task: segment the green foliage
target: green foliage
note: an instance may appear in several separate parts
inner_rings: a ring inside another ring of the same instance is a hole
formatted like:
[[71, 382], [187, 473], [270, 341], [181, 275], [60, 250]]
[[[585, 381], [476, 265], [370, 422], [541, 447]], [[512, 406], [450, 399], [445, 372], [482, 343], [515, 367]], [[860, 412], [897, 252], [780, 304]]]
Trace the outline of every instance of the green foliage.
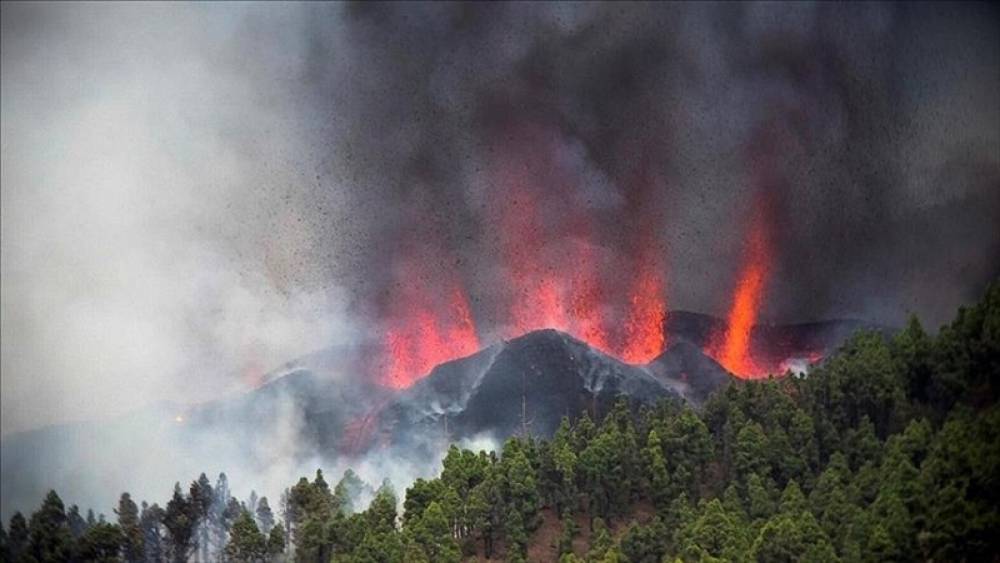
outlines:
[[76, 558], [83, 561], [102, 563], [115, 563], [123, 560], [120, 556], [124, 539], [123, 534], [119, 526], [100, 521], [87, 530], [79, 539], [76, 544]]
[[267, 554], [272, 558], [285, 552], [286, 546], [286, 539], [284, 529], [282, 526], [278, 525], [272, 527], [268, 535], [266, 547]]
[[[277, 524], [265, 497], [245, 507], [231, 496], [224, 473], [212, 487], [204, 473], [185, 491], [177, 483], [165, 509], [120, 495], [115, 525], [73, 506], [67, 511], [56, 492], [50, 492], [29, 519], [16, 512], [6, 528], [0, 525], [0, 558], [19, 563], [67, 561], [280, 561], [291, 551], [299, 562], [455, 562], [484, 556], [495, 561], [499, 545], [507, 561], [525, 561], [544, 514], [561, 520], [561, 532], [551, 546], [561, 562], [760, 561], [992, 561], [1000, 551], [1000, 409], [996, 402], [1000, 363], [1000, 284], [993, 284], [980, 304], [960, 310], [954, 321], [932, 336], [914, 318], [891, 339], [878, 332], [860, 332], [807, 377], [732, 383], [709, 399], [700, 412], [669, 401], [634, 414], [622, 400], [600, 421], [583, 414], [574, 424], [566, 417], [550, 441], [512, 437], [498, 454], [449, 448], [438, 478], [416, 480], [406, 491], [400, 519], [397, 496], [387, 481], [375, 492], [349, 469], [332, 490], [321, 471], [287, 489], [280, 506], [284, 524]], [[579, 532], [575, 516], [591, 518], [585, 560], [572, 552]]]
[[[55, 491], [50, 491], [46, 496], [39, 510], [32, 515], [28, 527], [29, 540], [28, 545], [28, 554], [39, 563], [62, 561], [69, 559], [73, 548], [73, 539], [69, 529], [63, 503]], [[12, 533], [15, 528], [12, 521]]]
[[564, 512], [561, 522], [561, 533], [556, 548], [557, 555], [573, 554], [573, 541], [579, 532], [579, 528], [571, 512]]
[[410, 529], [412, 533], [411, 540], [419, 546], [421, 551], [430, 561], [453, 562], [460, 561], [461, 557], [458, 543], [452, 535], [448, 520], [442, 507], [436, 502], [431, 502], [420, 517], [416, 520]]
[[649, 525], [639, 525], [633, 522], [628, 528], [620, 540], [621, 553], [629, 563], [659, 563], [667, 553], [668, 545], [667, 541], [668, 531], [659, 518], [655, 518]]
[[184, 496], [178, 482], [174, 488], [173, 496], [167, 505], [163, 518], [163, 523], [168, 535], [167, 546], [170, 560], [176, 563], [183, 563], [187, 561], [195, 547], [194, 540], [194, 533], [197, 522], [198, 509], [191, 499]]
[[143, 533], [139, 525], [139, 508], [131, 498], [130, 494], [126, 492], [121, 495], [118, 507], [115, 511], [118, 518], [118, 524], [121, 532], [122, 554], [125, 561], [131, 563], [137, 562], [143, 559], [144, 551]]
[[261, 562], [266, 560], [268, 553], [267, 539], [259, 530], [253, 517], [249, 511], [243, 510], [235, 521], [230, 532], [230, 537], [225, 549], [227, 560], [251, 563]]

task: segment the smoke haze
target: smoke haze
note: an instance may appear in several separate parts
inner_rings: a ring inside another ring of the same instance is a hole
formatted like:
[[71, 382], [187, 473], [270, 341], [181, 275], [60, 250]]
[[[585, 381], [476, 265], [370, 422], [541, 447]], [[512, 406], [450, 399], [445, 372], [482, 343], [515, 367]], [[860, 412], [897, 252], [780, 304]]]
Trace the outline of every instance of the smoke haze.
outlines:
[[[281, 363], [317, 350], [366, 342], [397, 321], [399, 286], [465, 290], [483, 346], [509, 334], [517, 262], [529, 250], [546, 273], [575, 272], [580, 252], [592, 257], [597, 307], [619, 315], [637, 271], [650, 265], [662, 279], [666, 307], [726, 315], [758, 197], [767, 199], [772, 264], [761, 302], [761, 319], [784, 322], [849, 317], [897, 325], [912, 311], [936, 328], [1000, 273], [1000, 29], [996, 7], [984, 4], [574, 4], [2, 4], [2, 431], [6, 435], [62, 422], [119, 416], [164, 401], [188, 404], [245, 392]], [[276, 414], [276, 435], [267, 444], [295, 443], [295, 413]], [[254, 475], [235, 475], [238, 451], [212, 461], [239, 486], [254, 486]], [[186, 466], [146, 477], [166, 490]], [[280, 466], [280, 454], [267, 469], [291, 485], [297, 468]], [[282, 486], [265, 476], [257, 488]]]

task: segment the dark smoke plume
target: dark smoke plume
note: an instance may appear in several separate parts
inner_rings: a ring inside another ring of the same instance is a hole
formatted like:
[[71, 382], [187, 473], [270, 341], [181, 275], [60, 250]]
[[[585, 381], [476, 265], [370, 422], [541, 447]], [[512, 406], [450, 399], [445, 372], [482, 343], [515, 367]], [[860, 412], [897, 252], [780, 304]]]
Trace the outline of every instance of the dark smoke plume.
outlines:
[[[403, 248], [428, 247], [426, 277], [443, 280], [457, 272], [469, 289], [481, 326], [501, 322], [495, 309], [506, 291], [497, 265], [503, 234], [493, 212], [516, 197], [500, 179], [497, 166], [521, 167], [540, 216], [539, 244], [555, 247], [582, 236], [618, 268], [602, 272], [602, 297], [621, 298], [637, 259], [636, 231], [650, 227], [666, 273], [669, 308], [725, 313], [757, 189], [771, 191], [774, 262], [764, 301], [764, 319], [790, 321], [850, 316], [897, 324], [910, 310], [938, 323], [1000, 272], [1000, 139], [998, 31], [996, 8], [980, 5], [559, 4], [541, 5], [485, 4], [370, 4], [316, 8], [310, 20], [308, 65], [304, 78], [314, 104], [301, 107], [323, 125], [317, 142], [330, 149], [330, 162], [320, 180], [350, 185], [355, 263], [345, 274], [361, 301], [379, 314], [380, 295], [393, 283], [392, 256]], [[753, 185], [756, 167], [775, 169], [766, 187]], [[576, 266], [553, 258], [552, 268], [566, 272]]]

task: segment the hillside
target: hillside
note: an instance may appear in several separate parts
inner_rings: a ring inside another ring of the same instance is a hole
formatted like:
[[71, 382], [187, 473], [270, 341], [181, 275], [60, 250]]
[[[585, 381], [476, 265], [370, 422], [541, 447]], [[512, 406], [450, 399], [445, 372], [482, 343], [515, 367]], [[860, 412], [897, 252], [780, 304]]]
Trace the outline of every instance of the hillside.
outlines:
[[[16, 513], [3, 537], [4, 561], [62, 560], [55, 553], [90, 561], [96, 553], [137, 553], [137, 561], [184, 560], [200, 550], [203, 558], [221, 554], [234, 561], [598, 561], [875, 561], [890, 560], [967, 561], [992, 560], [1000, 550], [1000, 408], [996, 403], [1000, 386], [1000, 284], [994, 284], [978, 305], [960, 310], [955, 320], [936, 335], [927, 334], [916, 320], [890, 339], [880, 332], [858, 331], [838, 352], [804, 377], [734, 382], [711, 393], [699, 411], [678, 400], [634, 403], [624, 395], [596, 422], [583, 404], [560, 422], [550, 438], [516, 435], [506, 440], [500, 452], [475, 452], [451, 446], [436, 478], [415, 480], [403, 493], [386, 481], [376, 491], [349, 471], [332, 487], [319, 469], [312, 479], [302, 478], [271, 508], [266, 499], [239, 501], [231, 496], [224, 475], [213, 487], [204, 474], [187, 487], [178, 486], [165, 508], [143, 503], [141, 512], [127, 493], [121, 497], [116, 525], [84, 520], [75, 506], [68, 511], [52, 491], [30, 521]], [[449, 397], [468, 408], [494, 377], [509, 388], [524, 365], [544, 368], [545, 377], [569, 386], [560, 393], [602, 383], [617, 392], [650, 388], [652, 376], [631, 376], [620, 368], [580, 379], [557, 374], [587, 357], [580, 344], [552, 331], [491, 350], [488, 355], [441, 369], [409, 392], [410, 400]], [[668, 353], [664, 378], [688, 361], [703, 361], [682, 348]]]

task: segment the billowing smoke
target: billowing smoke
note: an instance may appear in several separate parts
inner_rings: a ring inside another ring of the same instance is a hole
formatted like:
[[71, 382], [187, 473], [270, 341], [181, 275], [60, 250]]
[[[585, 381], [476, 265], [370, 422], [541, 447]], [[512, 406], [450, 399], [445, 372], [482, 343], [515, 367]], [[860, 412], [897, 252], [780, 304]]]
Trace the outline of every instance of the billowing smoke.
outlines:
[[[750, 323], [852, 317], [896, 325], [911, 311], [936, 326], [1000, 273], [1000, 30], [995, 6], [975, 4], [581, 4], [47, 5], [4, 3], [2, 42], [2, 423], [4, 435], [53, 423], [123, 414], [163, 399], [189, 403], [247, 390], [281, 362], [330, 346], [375, 343], [369, 366], [381, 383], [403, 387], [433, 364], [532, 328], [555, 325], [625, 359], [642, 361], [659, 351], [663, 312], [686, 309], [733, 318], [745, 280], [754, 281]], [[295, 413], [276, 417], [273, 444], [296, 444]], [[218, 469], [235, 473], [239, 453], [217, 459]], [[111, 456], [97, 443], [88, 455]]]
[[[369, 308], [364, 315], [411, 336], [417, 347], [439, 349], [421, 338], [428, 326], [456, 323], [448, 297], [464, 289], [481, 339], [488, 341], [547, 325], [565, 329], [628, 360], [647, 360], [659, 350], [650, 328], [662, 309], [692, 309], [733, 317], [740, 299], [747, 310], [740, 324], [850, 317], [897, 325], [910, 311], [937, 325], [998, 274], [1000, 197], [1000, 52], [995, 8], [935, 5], [640, 5], [563, 3], [544, 5], [359, 5], [317, 8], [313, 18], [308, 83], [318, 102], [307, 111], [330, 116], [323, 139], [334, 153], [330, 181], [352, 185], [363, 241], [349, 286], [361, 288], [357, 302]], [[437, 320], [413, 322], [424, 315], [406, 293], [437, 294]], [[415, 361], [409, 372], [418, 374], [434, 363]], [[749, 273], [754, 291], [740, 296]], [[628, 348], [649, 340], [647, 353]]]

